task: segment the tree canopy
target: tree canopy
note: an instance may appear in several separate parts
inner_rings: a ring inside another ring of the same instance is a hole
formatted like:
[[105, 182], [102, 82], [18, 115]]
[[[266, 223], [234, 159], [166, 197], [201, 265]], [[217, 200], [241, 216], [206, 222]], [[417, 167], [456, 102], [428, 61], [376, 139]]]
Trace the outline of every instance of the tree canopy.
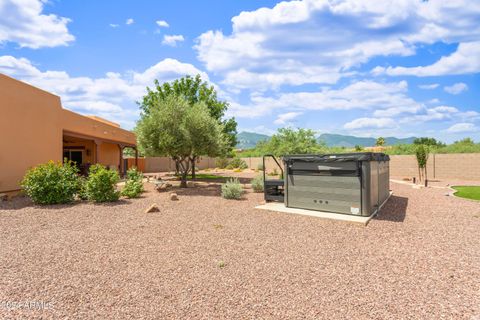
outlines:
[[385, 145], [385, 138], [381, 137], [377, 138], [376, 142], [376, 146], [381, 146]]
[[324, 145], [319, 143], [316, 138], [313, 130], [305, 129], [280, 128], [269, 140], [260, 142], [258, 143], [257, 148], [260, 150], [262, 154], [271, 154], [279, 156], [290, 154], [302, 154], [318, 152]]
[[171, 82], [165, 82], [161, 84], [158, 80], [154, 81], [155, 87], [152, 89], [147, 86], [147, 93], [139, 104], [143, 115], [148, 115], [154, 106], [158, 105], [159, 101], [164, 100], [168, 97], [175, 96], [184, 98], [190, 107], [199, 102], [203, 102], [207, 107], [209, 114], [223, 126], [223, 131], [226, 135], [229, 149], [234, 148], [237, 142], [236, 138], [237, 130], [237, 124], [234, 118], [224, 119], [225, 113], [229, 106], [227, 102], [218, 99], [216, 90], [213, 86], [202, 80], [200, 74], [194, 77], [186, 76]]
[[197, 102], [191, 105], [184, 98], [173, 95], [155, 101], [153, 105], [149, 108], [148, 112], [143, 115], [137, 124], [137, 135], [138, 143], [147, 156], [155, 156], [160, 154], [172, 157], [176, 163], [181, 175], [182, 186], [186, 188], [186, 182], [187, 176], [191, 168], [191, 160], [194, 155], [202, 155], [214, 157], [224, 153], [228, 143], [223, 132], [223, 126], [216, 121], [210, 114], [207, 105], [202, 102]]
[[419, 138], [415, 138], [413, 142], [413, 144], [418, 145], [423, 145], [435, 147], [444, 147], [445, 145], [445, 144], [439, 141], [438, 141], [434, 138], [425, 137], [421, 137]]

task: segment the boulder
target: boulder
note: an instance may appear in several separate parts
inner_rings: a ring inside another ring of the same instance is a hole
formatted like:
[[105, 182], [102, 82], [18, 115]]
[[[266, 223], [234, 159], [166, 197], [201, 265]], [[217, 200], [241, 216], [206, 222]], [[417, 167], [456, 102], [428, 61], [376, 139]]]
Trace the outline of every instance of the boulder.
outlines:
[[153, 203], [152, 205], [148, 207], [145, 211], [145, 213], [158, 212], [160, 211], [156, 203]]
[[178, 197], [179, 196], [175, 193], [171, 193], [170, 196], [170, 200], [175, 201], [179, 200]]

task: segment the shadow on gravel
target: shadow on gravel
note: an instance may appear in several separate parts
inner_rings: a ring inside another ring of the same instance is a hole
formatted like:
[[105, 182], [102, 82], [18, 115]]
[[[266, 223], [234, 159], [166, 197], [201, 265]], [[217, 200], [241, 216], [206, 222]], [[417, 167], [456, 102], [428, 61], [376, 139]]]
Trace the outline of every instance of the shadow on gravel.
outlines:
[[[185, 188], [181, 188], [177, 187], [170, 190], [175, 192], [180, 196], [221, 196], [221, 184], [215, 183], [211, 183], [207, 185], [205, 185]], [[210, 182], [212, 181], [207, 181]]]
[[403, 222], [405, 218], [408, 205], [408, 198], [392, 195], [385, 205], [381, 209], [379, 214], [373, 219], [380, 220], [396, 222]]
[[111, 207], [127, 205], [131, 203], [131, 200], [125, 199], [121, 199], [115, 202], [111, 202], [95, 203], [86, 201], [76, 200], [70, 203], [66, 204], [44, 205], [37, 205], [32, 202], [28, 197], [24, 196], [17, 196], [10, 200], [4, 202], [0, 202], [0, 210], [20, 210], [29, 207], [36, 209], [60, 210], [67, 209], [80, 205], [85, 204], [92, 204], [96, 206], [105, 207]]

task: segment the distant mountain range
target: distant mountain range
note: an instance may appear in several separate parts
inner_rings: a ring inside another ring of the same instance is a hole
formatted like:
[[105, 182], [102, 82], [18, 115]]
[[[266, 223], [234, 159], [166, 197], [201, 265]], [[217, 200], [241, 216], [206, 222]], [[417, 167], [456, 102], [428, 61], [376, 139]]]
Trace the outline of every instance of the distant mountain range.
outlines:
[[254, 148], [255, 146], [258, 142], [267, 140], [271, 137], [267, 135], [250, 132], [241, 132], [237, 134], [237, 148], [242, 149], [247, 149]]
[[[336, 146], [349, 148], [358, 145], [363, 147], [374, 146], [376, 142], [376, 138], [360, 137], [345, 135], [324, 133], [318, 137], [318, 141], [322, 141], [326, 143], [327, 146], [331, 147]], [[254, 147], [260, 141], [268, 140], [271, 136], [250, 132], [241, 132], [237, 134], [237, 148], [242, 149], [249, 149]], [[389, 137], [385, 137], [386, 145], [409, 144], [413, 143], [414, 137], [403, 138]]]
[[[364, 147], [375, 146], [376, 138], [364, 137], [359, 137], [346, 135], [334, 134], [329, 134], [325, 133], [320, 135], [318, 139], [320, 141], [325, 141], [326, 145], [330, 147], [334, 146], [345, 147], [354, 147], [357, 145]], [[385, 145], [409, 144], [413, 143], [415, 137], [402, 138], [390, 137], [385, 137]]]

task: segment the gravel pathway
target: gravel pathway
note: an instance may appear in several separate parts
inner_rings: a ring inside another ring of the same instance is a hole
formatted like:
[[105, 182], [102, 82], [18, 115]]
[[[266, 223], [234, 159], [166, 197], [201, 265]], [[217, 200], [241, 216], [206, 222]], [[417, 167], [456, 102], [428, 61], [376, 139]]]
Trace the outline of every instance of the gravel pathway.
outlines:
[[[257, 210], [253, 207], [263, 201], [261, 194], [247, 193], [244, 201], [233, 201], [220, 198], [218, 186], [213, 184], [178, 191], [180, 201], [169, 201], [169, 193], [157, 193], [149, 187], [143, 198], [104, 205], [81, 203], [63, 206], [35, 207], [23, 198], [0, 204], [0, 318], [109, 318], [246, 319], [480, 319], [480, 203], [445, 196], [445, 190], [437, 188], [414, 189], [410, 186], [391, 183], [394, 194], [378, 218], [373, 219], [367, 227], [336, 221]], [[143, 213], [152, 202], [158, 203], [161, 212]], [[28, 306], [13, 303], [38, 302]]]

